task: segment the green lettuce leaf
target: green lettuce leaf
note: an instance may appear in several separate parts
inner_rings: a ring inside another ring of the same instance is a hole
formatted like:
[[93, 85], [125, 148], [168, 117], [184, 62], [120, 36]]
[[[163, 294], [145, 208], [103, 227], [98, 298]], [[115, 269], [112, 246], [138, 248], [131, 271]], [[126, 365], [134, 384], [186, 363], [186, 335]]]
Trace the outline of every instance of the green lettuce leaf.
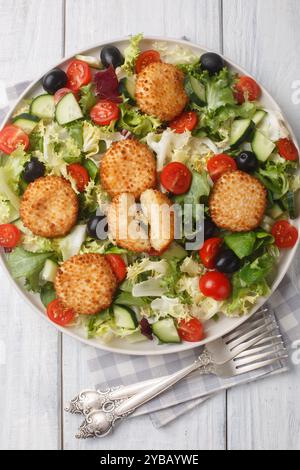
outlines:
[[135, 66], [136, 60], [139, 55], [141, 51], [139, 46], [141, 41], [143, 38], [143, 34], [141, 33], [131, 37], [130, 44], [125, 50], [124, 52], [124, 56], [125, 60], [123, 65], [122, 66], [122, 70], [129, 75], [129, 76], [134, 74], [135, 72]]
[[44, 265], [46, 260], [54, 254], [52, 252], [44, 253], [32, 253], [27, 251], [20, 247], [16, 247], [13, 252], [8, 255], [7, 259], [7, 263], [12, 275], [15, 279], [19, 279], [24, 277], [29, 278], [40, 272]]
[[84, 115], [89, 115], [89, 112], [93, 106], [97, 103], [97, 99], [94, 92], [94, 85], [95, 84], [91, 83], [82, 87], [80, 90], [80, 99], [79, 103]]
[[289, 191], [290, 187], [290, 180], [295, 167], [290, 162], [278, 163], [271, 160], [267, 162], [265, 168], [261, 168], [257, 174], [257, 176], [268, 190], [272, 193], [273, 200], [278, 200], [282, 198]]
[[46, 308], [48, 305], [48, 304], [56, 298], [56, 294], [55, 289], [53, 283], [47, 282], [49, 283], [47, 283], [41, 287], [40, 292], [40, 297], [43, 304]]
[[121, 112], [121, 116], [117, 126], [121, 129], [125, 129], [129, 131], [139, 138], [142, 138], [154, 131], [162, 125], [159, 119], [149, 115], [142, 114], [137, 107], [132, 107], [126, 102], [120, 105]]

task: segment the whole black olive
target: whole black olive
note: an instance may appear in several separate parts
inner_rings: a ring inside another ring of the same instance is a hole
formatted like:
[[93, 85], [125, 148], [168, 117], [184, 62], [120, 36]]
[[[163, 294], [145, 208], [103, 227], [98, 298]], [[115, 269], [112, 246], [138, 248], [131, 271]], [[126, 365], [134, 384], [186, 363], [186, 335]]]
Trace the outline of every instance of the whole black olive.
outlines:
[[41, 162], [35, 157], [32, 157], [30, 161], [25, 164], [23, 176], [24, 180], [28, 183], [32, 182], [38, 178], [43, 177], [45, 173], [45, 165]]
[[202, 55], [200, 59], [200, 63], [203, 69], [206, 70], [212, 75], [219, 73], [225, 66], [225, 62], [223, 58], [219, 55], [215, 53], [206, 53]]
[[242, 151], [244, 152], [240, 153], [236, 159], [237, 167], [238, 165], [239, 170], [249, 173], [252, 173], [258, 170], [259, 164], [255, 154], [253, 152], [249, 151]]
[[107, 217], [104, 215], [95, 215], [97, 216], [92, 216], [89, 220], [87, 224], [87, 231], [90, 237], [96, 239], [103, 240], [107, 239], [108, 226], [107, 223]]
[[115, 68], [119, 67], [120, 66], [124, 63], [124, 58], [120, 51], [117, 47], [108, 45], [110, 46], [105, 46], [101, 51], [100, 55], [101, 61], [104, 66], [104, 67], [108, 67], [111, 65]]
[[241, 266], [241, 264], [240, 260], [235, 254], [233, 251], [228, 249], [228, 250], [223, 251], [217, 256], [215, 265], [217, 270], [223, 273], [227, 273], [228, 274], [233, 273], [239, 270]]
[[67, 75], [66, 74], [63, 70], [59, 68], [55, 68], [46, 74], [43, 78], [43, 82], [42, 84], [45, 91], [50, 94], [54, 94], [60, 89], [66, 87], [68, 79]]

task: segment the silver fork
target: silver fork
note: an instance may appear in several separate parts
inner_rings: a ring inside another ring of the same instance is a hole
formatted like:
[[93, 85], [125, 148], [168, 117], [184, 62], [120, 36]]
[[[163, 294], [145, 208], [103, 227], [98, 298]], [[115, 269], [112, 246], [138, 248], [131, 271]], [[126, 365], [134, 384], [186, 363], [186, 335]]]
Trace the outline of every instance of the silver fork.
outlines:
[[[249, 349], [254, 345], [264, 338], [268, 331], [273, 331], [277, 326], [271, 317], [265, 314], [269, 311], [265, 308], [258, 313], [259, 317], [254, 321], [248, 321], [233, 332], [217, 340], [210, 343], [204, 348], [203, 357], [207, 358], [207, 354], [209, 354], [212, 362], [218, 365], [224, 364], [240, 354], [244, 351]], [[111, 408], [112, 404], [119, 405], [121, 401], [129, 398], [143, 390], [148, 388], [166, 377], [161, 377], [125, 386], [109, 387], [99, 390], [91, 389], [83, 390], [71, 400], [65, 409], [65, 411], [75, 414], [81, 414], [88, 415], [91, 411], [105, 407]]]
[[129, 398], [118, 403], [114, 402], [107, 403], [101, 410], [94, 410], [89, 413], [80, 427], [79, 432], [76, 436], [77, 438], [98, 437], [102, 437], [108, 434], [118, 420], [123, 419], [134, 412], [138, 408], [159, 395], [174, 385], [193, 371], [198, 370], [200, 374], [209, 374], [211, 373], [223, 378], [231, 377], [250, 372], [275, 363], [288, 357], [286, 350], [280, 336], [275, 332], [271, 334], [267, 331], [264, 337], [257, 341], [263, 344], [254, 348], [254, 344], [242, 351], [238, 356], [234, 356], [231, 360], [221, 365], [212, 361], [210, 354], [206, 352], [202, 355], [191, 365], [170, 376], [160, 379], [155, 383]]

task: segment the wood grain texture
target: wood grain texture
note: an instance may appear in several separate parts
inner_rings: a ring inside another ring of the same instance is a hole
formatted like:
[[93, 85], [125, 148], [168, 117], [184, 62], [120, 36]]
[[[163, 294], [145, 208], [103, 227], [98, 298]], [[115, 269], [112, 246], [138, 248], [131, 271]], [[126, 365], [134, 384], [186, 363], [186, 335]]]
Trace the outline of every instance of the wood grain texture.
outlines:
[[[92, 0], [66, 0], [66, 55], [105, 40], [143, 31], [144, 34], [177, 37], [187, 36], [191, 40], [215, 49], [220, 49], [219, 10], [219, 0], [212, 0], [163, 0], [124, 0], [120, 1]], [[99, 441], [76, 441], [73, 437], [80, 420], [68, 415], [64, 415], [64, 449], [165, 449], [223, 449], [225, 445], [225, 395], [221, 394], [210, 401], [201, 409], [194, 411], [161, 430], [154, 429], [148, 417], [141, 417], [128, 422], [120, 427], [113, 435]], [[82, 354], [82, 345], [64, 336], [63, 358], [64, 400], [69, 399], [81, 389], [91, 385], [86, 364]]]
[[[41, 321], [16, 293], [1, 268], [0, 277], [0, 348], [5, 354], [0, 361], [0, 449], [56, 449], [60, 447], [60, 372], [59, 336], [54, 328]], [[8, 1], [0, 0], [0, 41], [2, 45], [0, 53], [0, 79], [14, 83], [39, 74], [46, 66], [60, 57], [62, 49], [62, 0], [12, 0]]]
[[220, 48], [219, 0], [127, 0], [66, 0], [66, 49], [69, 54], [102, 41], [142, 32], [149, 35], [163, 36], [179, 38], [184, 35], [191, 40], [215, 49]]
[[[300, 36], [299, 32], [300, 12], [298, 0], [287, 0], [283, 2], [279, 0], [224, 0], [224, 53], [230, 58], [245, 68], [252, 74], [270, 91], [284, 111], [292, 126], [300, 137], [300, 107], [292, 104], [292, 82], [300, 78], [300, 58], [298, 53]], [[228, 392], [228, 449], [300, 449], [300, 421], [299, 384], [300, 372], [298, 368], [287, 375], [270, 379]]]

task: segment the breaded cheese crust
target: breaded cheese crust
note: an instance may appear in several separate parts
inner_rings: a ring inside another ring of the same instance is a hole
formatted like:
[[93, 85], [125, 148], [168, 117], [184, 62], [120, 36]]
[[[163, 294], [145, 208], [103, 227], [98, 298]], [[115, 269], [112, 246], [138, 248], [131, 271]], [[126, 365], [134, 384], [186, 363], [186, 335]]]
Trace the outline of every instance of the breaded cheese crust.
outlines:
[[174, 234], [175, 230], [174, 223], [174, 211], [172, 208], [172, 203], [166, 195], [157, 190], [149, 189], [142, 193], [141, 198], [141, 207], [150, 227], [150, 241], [152, 248], [158, 252], [164, 252], [174, 240]]
[[260, 181], [256, 178], [248, 174], [241, 171], [225, 173], [215, 184], [209, 202], [211, 217], [215, 224], [220, 228], [234, 232], [242, 232], [252, 230], [258, 227], [264, 215], [267, 205], [267, 191]]
[[52, 238], [66, 235], [76, 223], [78, 212], [78, 199], [69, 182], [62, 177], [56, 176], [47, 176], [40, 178], [29, 184], [22, 197], [20, 208], [20, 216], [24, 225], [32, 231], [36, 235], [49, 238]]
[[137, 209], [133, 195], [128, 193], [124, 193], [115, 197], [109, 207], [107, 217], [110, 236], [116, 241], [118, 246], [131, 251], [140, 253], [147, 252], [151, 249], [151, 247], [147, 231], [143, 229], [137, 217]]
[[64, 262], [58, 270], [56, 275], [55, 286], [57, 297], [63, 304], [67, 308], [71, 308], [78, 314], [93, 315], [110, 306], [117, 286], [117, 281], [110, 265], [103, 255], [88, 253], [90, 254], [77, 255]]
[[143, 191], [149, 188], [155, 187], [156, 183], [156, 162], [154, 157], [148, 146], [134, 139], [128, 139], [113, 143], [102, 158], [100, 166], [100, 175], [103, 188], [113, 197], [123, 193], [132, 193], [137, 199]]
[[158, 117], [162, 121], [170, 121], [181, 114], [187, 103], [188, 99], [184, 89], [184, 74], [175, 65], [160, 62], [156, 62], [150, 64], [146, 67], [138, 74], [136, 84], [136, 95], [137, 104], [144, 113]]

